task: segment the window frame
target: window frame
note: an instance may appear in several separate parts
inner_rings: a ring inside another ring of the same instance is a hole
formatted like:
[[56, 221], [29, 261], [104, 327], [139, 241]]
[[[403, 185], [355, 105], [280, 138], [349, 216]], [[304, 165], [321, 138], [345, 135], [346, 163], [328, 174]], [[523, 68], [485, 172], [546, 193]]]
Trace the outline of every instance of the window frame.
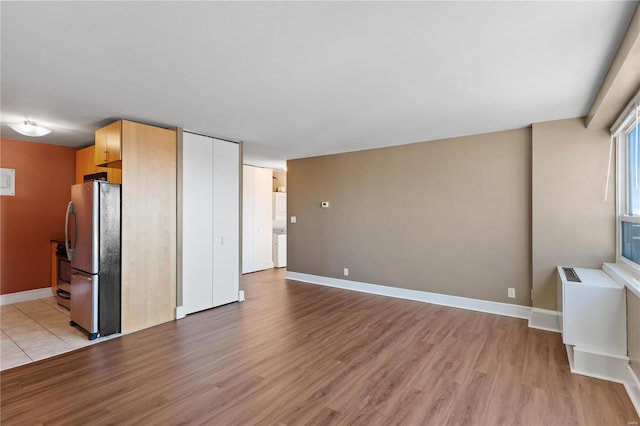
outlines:
[[[613, 144], [615, 141], [616, 153], [616, 239], [616, 262], [630, 267], [635, 275], [640, 277], [640, 263], [637, 263], [627, 258], [622, 255], [622, 227], [623, 223], [636, 223], [640, 224], [640, 215], [628, 215], [629, 197], [629, 188], [628, 163], [629, 145], [627, 141], [628, 136], [638, 125], [638, 118], [640, 115], [640, 92], [638, 92], [621, 114], [614, 125], [611, 129], [612, 139]], [[639, 144], [635, 149], [640, 149], [640, 141]]]

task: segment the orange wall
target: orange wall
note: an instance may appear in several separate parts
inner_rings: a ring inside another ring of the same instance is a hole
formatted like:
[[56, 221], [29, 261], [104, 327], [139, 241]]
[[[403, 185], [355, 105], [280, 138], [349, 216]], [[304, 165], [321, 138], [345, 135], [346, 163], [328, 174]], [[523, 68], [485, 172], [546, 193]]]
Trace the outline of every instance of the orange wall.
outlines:
[[50, 286], [50, 239], [64, 239], [64, 221], [67, 204], [70, 198], [70, 186], [74, 183], [75, 163], [75, 149], [72, 148], [0, 138], [0, 167], [16, 169], [15, 186], [16, 196], [0, 196], [0, 294], [5, 294], [46, 287]]

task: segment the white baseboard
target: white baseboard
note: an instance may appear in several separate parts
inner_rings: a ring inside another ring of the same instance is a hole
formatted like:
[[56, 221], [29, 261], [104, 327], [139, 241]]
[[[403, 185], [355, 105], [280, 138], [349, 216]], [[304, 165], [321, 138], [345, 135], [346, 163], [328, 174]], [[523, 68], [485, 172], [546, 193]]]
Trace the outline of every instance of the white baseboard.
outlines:
[[287, 271], [284, 278], [298, 281], [373, 294], [417, 301], [446, 306], [525, 319], [530, 319], [531, 307], [475, 299], [408, 289], [359, 282], [300, 273]]
[[624, 384], [626, 383], [627, 375], [627, 368], [629, 365], [629, 360], [628, 356], [600, 352], [572, 346], [573, 345], [566, 345], [567, 353], [572, 374], [573, 373]]
[[627, 365], [626, 377], [624, 385], [627, 392], [638, 415], [640, 416], [640, 381], [631, 366]]
[[8, 294], [0, 295], [0, 305], [4, 305], [17, 303], [34, 300], [55, 296], [50, 286], [45, 288], [37, 289], [13, 293]]
[[176, 320], [178, 320], [186, 317], [186, 313], [184, 307], [182, 306], [178, 306], [177, 305], [175, 315], [176, 313]]
[[559, 320], [561, 317], [559, 312], [538, 308], [531, 308], [531, 315], [529, 319], [529, 328], [532, 328], [561, 333], [562, 331], [560, 327]]

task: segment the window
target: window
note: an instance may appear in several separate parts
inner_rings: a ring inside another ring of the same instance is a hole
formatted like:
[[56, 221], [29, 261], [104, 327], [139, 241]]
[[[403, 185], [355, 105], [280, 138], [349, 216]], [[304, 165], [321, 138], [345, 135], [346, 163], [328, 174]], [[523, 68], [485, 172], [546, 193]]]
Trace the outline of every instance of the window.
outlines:
[[618, 189], [617, 207], [618, 213], [618, 260], [640, 269], [640, 124], [638, 120], [640, 107], [638, 101], [640, 97], [640, 92], [625, 110], [612, 129], [612, 135], [616, 141], [618, 161], [617, 185]]

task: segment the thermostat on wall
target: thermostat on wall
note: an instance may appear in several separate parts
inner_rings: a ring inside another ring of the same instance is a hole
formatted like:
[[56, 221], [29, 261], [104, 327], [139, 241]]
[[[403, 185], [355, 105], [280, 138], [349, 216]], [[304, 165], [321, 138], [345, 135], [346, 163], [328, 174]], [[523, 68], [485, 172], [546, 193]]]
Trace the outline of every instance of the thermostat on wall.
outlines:
[[321, 202], [321, 207], [323, 208], [327, 208], [329, 207], [329, 203], [328, 201], [325, 201]]

